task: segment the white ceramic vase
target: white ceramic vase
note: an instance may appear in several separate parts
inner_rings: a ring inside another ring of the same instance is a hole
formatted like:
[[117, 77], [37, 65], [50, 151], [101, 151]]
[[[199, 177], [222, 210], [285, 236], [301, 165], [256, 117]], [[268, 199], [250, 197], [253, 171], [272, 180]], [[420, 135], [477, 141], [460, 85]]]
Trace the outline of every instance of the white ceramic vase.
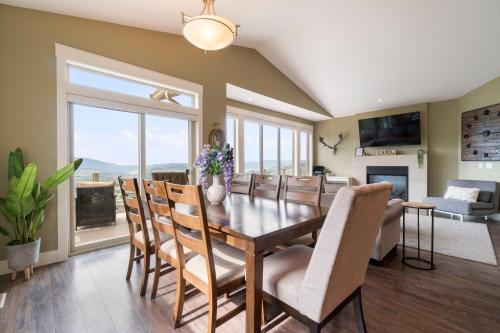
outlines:
[[212, 205], [217, 205], [221, 204], [224, 200], [226, 196], [226, 193], [225, 188], [221, 183], [221, 175], [214, 175], [213, 178], [213, 184], [208, 188], [207, 193], [207, 198]]

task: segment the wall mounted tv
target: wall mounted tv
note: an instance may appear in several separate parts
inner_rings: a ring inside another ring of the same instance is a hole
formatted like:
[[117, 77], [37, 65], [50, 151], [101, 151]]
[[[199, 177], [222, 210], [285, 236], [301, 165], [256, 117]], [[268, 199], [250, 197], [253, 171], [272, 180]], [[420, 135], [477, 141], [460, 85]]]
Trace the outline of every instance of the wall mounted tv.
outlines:
[[359, 126], [360, 144], [361, 147], [374, 147], [391, 146], [414, 145], [421, 145], [420, 112], [412, 112], [408, 113], [367, 119], [360, 119], [358, 122]]

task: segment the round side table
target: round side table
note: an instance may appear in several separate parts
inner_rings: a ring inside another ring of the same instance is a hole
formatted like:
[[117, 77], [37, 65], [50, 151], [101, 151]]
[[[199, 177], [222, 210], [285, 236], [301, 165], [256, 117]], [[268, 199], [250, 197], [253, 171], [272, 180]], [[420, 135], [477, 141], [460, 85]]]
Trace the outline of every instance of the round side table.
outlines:
[[[433, 260], [434, 254], [434, 210], [436, 206], [432, 204], [417, 202], [402, 202], [403, 218], [403, 255], [402, 262], [406, 265], [416, 269], [425, 270], [434, 270], [436, 267]], [[407, 208], [412, 208], [417, 210], [417, 257], [409, 256], [405, 256], [405, 214]], [[420, 210], [422, 209], [429, 211], [430, 209], [431, 219], [431, 240], [430, 261], [420, 257]], [[419, 263], [424, 263], [424, 267], [410, 263], [413, 261]]]

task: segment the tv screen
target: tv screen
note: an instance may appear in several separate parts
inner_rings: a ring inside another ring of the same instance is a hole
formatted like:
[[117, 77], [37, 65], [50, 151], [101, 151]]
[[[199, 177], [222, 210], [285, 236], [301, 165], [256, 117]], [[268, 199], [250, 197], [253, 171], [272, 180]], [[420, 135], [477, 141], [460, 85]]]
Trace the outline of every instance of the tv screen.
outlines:
[[380, 117], [358, 120], [359, 126], [360, 143], [361, 147], [401, 146], [404, 145], [421, 145], [420, 120], [420, 112], [409, 113]]

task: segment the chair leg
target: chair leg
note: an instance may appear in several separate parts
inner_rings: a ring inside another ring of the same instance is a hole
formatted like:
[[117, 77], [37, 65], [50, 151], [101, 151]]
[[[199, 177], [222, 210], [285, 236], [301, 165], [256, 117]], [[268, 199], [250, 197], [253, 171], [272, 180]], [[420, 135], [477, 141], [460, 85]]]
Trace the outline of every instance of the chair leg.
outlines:
[[209, 296], [209, 303], [208, 322], [208, 333], [215, 333], [217, 317], [217, 296], [210, 292], [208, 298]]
[[261, 319], [261, 324], [263, 325], [267, 325], [268, 321], [268, 319], [266, 309], [267, 309], [266, 304], [263, 300], [262, 302]]
[[130, 251], [128, 267], [127, 272], [126, 279], [127, 281], [130, 280], [131, 272], [132, 272], [133, 260], [134, 256], [135, 248], [131, 242], [130, 247]]
[[155, 270], [153, 286], [151, 294], [151, 299], [152, 299], [156, 297], [159, 281], [161, 270], [161, 258], [157, 255], [154, 257], [156, 258], [155, 263]]
[[179, 328], [181, 323], [185, 293], [186, 282], [182, 275], [179, 268], [177, 271], [176, 295], [176, 301], [174, 311], [174, 328]]
[[[141, 250], [138, 248], [136, 248], [135, 251], [136, 253], [135, 254], [136, 256], [140, 256], [141, 254]], [[141, 261], [141, 259], [138, 259], [136, 262], [138, 265]]]
[[357, 295], [354, 298], [353, 302], [356, 321], [358, 328], [359, 333], [366, 333], [367, 331], [363, 313], [362, 306], [361, 291], [359, 291]]
[[144, 259], [143, 276], [141, 284], [141, 288], [140, 295], [143, 296], [145, 295], [147, 288], [147, 284], [149, 275], [150, 263], [150, 255], [147, 250], [144, 255]]
[[312, 333], [320, 333], [321, 329], [319, 324], [311, 320], [309, 324], [309, 332]]

